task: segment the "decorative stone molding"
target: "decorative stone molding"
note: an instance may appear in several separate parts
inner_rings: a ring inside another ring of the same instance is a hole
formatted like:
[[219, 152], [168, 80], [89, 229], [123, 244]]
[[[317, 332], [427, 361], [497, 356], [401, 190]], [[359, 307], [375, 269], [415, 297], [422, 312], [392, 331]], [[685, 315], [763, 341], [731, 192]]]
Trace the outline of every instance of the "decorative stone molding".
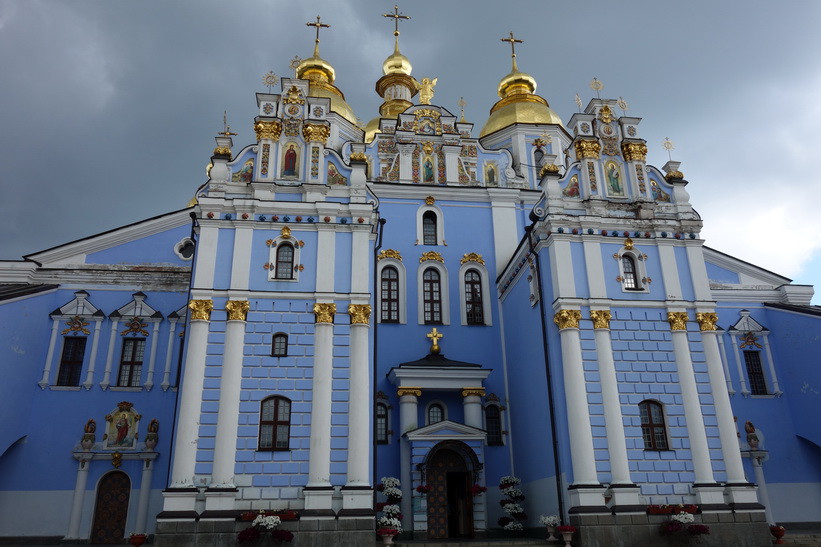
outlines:
[[210, 300], [191, 300], [188, 306], [191, 311], [191, 320], [203, 320], [207, 321], [210, 320], [210, 314], [213, 308], [213, 302]]
[[325, 125], [315, 124], [309, 124], [305, 123], [302, 128], [302, 133], [306, 142], [318, 142], [325, 145], [330, 135], [330, 127]]
[[249, 301], [245, 300], [229, 300], [226, 304], [226, 309], [228, 313], [228, 320], [245, 321], [250, 307]]
[[581, 313], [579, 310], [565, 309], [557, 312], [554, 316], [554, 322], [560, 329], [579, 328], [579, 322], [581, 318]]
[[623, 156], [626, 161], [639, 161], [646, 162], [646, 158], [648, 150], [646, 144], [642, 143], [624, 142], [622, 145], [622, 150]]
[[460, 260], [460, 264], [464, 264], [468, 262], [475, 262], [484, 265], [485, 262], [482, 256], [476, 253], [472, 252], [463, 255], [462, 259]]
[[406, 395], [411, 395], [416, 397], [420, 397], [422, 393], [422, 389], [419, 387], [411, 387], [401, 386], [397, 388], [397, 396], [402, 397]]
[[590, 316], [593, 323], [594, 329], [610, 329], [611, 312], [608, 310], [593, 310], [590, 312]]
[[315, 303], [313, 309], [317, 323], [333, 323], [334, 314], [336, 313], [336, 303]]
[[698, 322], [701, 331], [716, 331], [716, 324], [718, 320], [717, 314], [713, 312], [700, 312], [696, 314], [696, 321]]
[[402, 261], [402, 257], [400, 252], [393, 249], [386, 249], [380, 251], [377, 257], [377, 260], [382, 260], [388, 258], [396, 259], [397, 260]]
[[577, 159], [585, 159], [587, 158], [598, 159], [600, 154], [600, 142], [593, 140], [577, 140], [574, 144]]
[[670, 324], [671, 330], [686, 330], [686, 324], [688, 320], [688, 312], [668, 312], [668, 319], [667, 319]]
[[282, 126], [278, 121], [259, 121], [255, 123], [254, 128], [256, 135], [258, 141], [263, 139], [278, 140], [281, 134]]
[[474, 396], [485, 397], [485, 387], [466, 387], [462, 389], [461, 394], [462, 397]]
[[424, 253], [423, 253], [419, 260], [421, 263], [427, 261], [437, 261], [444, 264], [444, 260], [440, 253], [433, 251], [429, 251]]
[[348, 312], [351, 318], [351, 324], [368, 324], [371, 313], [371, 306], [368, 304], [350, 304], [348, 307]]

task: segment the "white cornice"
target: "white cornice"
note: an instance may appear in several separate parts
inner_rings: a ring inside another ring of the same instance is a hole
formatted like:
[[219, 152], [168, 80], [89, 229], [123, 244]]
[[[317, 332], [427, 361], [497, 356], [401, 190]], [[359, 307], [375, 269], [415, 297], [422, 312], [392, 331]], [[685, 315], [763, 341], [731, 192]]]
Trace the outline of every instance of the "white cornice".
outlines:
[[[749, 263], [705, 246], [703, 249], [705, 261], [759, 281], [763, 284], [770, 284], [772, 288], [778, 287], [782, 285], [788, 284], [793, 280]], [[750, 283], [745, 283], [745, 285], [753, 285]]]
[[396, 386], [409, 385], [421, 388], [423, 391], [427, 389], [440, 391], [453, 390], [460, 390], [466, 387], [475, 387], [480, 386], [493, 370], [470, 367], [437, 367], [433, 366], [427, 367], [421, 366], [419, 367], [394, 367], [388, 374], [389, 380]]
[[439, 200], [470, 202], [521, 201], [528, 203], [535, 203], [541, 195], [541, 191], [524, 189], [508, 188], [491, 188], [479, 187], [399, 184], [391, 183], [369, 183], [369, 189], [381, 200], [385, 198], [418, 200], [430, 195]]

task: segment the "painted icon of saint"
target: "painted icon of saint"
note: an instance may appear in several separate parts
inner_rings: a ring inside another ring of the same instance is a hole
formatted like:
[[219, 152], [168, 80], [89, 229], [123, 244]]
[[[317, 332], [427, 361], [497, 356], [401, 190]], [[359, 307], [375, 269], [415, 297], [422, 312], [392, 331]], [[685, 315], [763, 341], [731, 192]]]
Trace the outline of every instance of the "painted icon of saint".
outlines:
[[297, 170], [296, 166], [297, 160], [297, 153], [295, 149], [292, 143], [284, 154], [283, 171], [283, 177], [293, 177], [297, 176]]

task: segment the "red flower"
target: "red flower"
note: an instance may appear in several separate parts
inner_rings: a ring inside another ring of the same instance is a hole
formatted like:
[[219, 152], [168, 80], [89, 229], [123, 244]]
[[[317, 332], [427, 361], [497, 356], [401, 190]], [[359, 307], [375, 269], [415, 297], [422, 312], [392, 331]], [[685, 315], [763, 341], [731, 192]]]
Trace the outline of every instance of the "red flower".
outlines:
[[433, 490], [432, 486], [423, 484], [416, 487], [416, 491], [420, 493], [427, 493]]
[[256, 528], [250, 527], [244, 530], [240, 531], [237, 535], [237, 539], [239, 543], [254, 542], [260, 537], [260, 532]]
[[287, 530], [282, 530], [278, 529], [271, 532], [271, 536], [273, 540], [277, 541], [292, 542], [294, 537], [293, 533]]

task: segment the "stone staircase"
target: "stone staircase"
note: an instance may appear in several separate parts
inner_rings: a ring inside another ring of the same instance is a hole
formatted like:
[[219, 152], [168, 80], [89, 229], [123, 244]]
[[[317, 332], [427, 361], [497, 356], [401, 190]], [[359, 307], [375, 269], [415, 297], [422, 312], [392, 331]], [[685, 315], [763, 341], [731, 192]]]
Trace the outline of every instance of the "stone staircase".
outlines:
[[[512, 539], [508, 538], [483, 538], [481, 539], [461, 539], [439, 540], [401, 540], [393, 542], [398, 547], [509, 547], [544, 546], [547, 544], [545, 539], [525, 538]], [[550, 543], [557, 546], [561, 544], [559, 541]]]
[[797, 533], [790, 533], [789, 529], [783, 539], [785, 545], [808, 547], [821, 547], [821, 531]]

